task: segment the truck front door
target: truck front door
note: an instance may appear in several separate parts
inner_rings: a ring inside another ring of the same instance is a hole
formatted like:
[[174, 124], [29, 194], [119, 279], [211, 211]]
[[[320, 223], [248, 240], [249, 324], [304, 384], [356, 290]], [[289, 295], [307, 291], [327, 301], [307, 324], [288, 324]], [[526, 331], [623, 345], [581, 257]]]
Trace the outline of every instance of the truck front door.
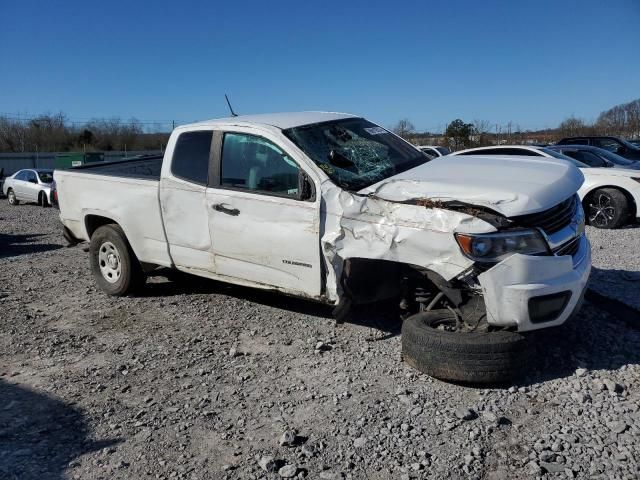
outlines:
[[322, 280], [319, 237], [320, 221], [320, 202], [316, 197], [304, 199], [301, 189], [301, 166], [273, 141], [263, 137], [241, 132], [223, 132], [220, 137], [221, 147], [214, 162], [215, 176], [206, 193], [210, 230], [217, 274], [246, 280], [317, 298], [321, 294]]

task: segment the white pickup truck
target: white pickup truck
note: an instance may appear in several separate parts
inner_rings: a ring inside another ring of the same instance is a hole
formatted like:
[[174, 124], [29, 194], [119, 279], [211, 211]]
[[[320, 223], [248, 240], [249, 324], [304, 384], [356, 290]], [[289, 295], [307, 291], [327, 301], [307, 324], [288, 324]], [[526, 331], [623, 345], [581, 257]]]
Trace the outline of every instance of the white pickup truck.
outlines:
[[[584, 179], [578, 168], [561, 160], [533, 157], [529, 160], [489, 157], [444, 157], [432, 160], [396, 135], [358, 116], [327, 112], [305, 112], [232, 117], [181, 126], [172, 132], [164, 157], [152, 157], [56, 171], [57, 195], [66, 238], [71, 242], [90, 241], [90, 263], [97, 283], [107, 294], [122, 295], [135, 291], [157, 267], [166, 267], [221, 281], [278, 291], [335, 305], [337, 318], [343, 318], [350, 305], [397, 297], [405, 314], [441, 312], [439, 317], [421, 315], [404, 337], [418, 345], [403, 347], [415, 366], [440, 377], [467, 380], [465, 373], [451, 374], [451, 369], [430, 369], [420, 364], [438, 360], [419, 357], [424, 333], [450, 336], [453, 342], [484, 342], [483, 353], [496, 351], [483, 338], [502, 344], [512, 342], [518, 333], [562, 324], [580, 305], [591, 267], [590, 245], [584, 234], [584, 214], [576, 193]], [[477, 369], [477, 358], [464, 357], [455, 369]]]

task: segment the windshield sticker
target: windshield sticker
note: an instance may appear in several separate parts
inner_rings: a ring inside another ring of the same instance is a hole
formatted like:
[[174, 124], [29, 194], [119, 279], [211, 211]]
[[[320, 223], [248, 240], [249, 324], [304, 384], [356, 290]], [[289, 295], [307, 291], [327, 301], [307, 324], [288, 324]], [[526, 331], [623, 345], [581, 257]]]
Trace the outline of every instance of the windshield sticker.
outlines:
[[371, 135], [378, 135], [387, 133], [387, 132], [384, 128], [380, 127], [370, 127], [368, 128], [364, 128], [365, 131]]

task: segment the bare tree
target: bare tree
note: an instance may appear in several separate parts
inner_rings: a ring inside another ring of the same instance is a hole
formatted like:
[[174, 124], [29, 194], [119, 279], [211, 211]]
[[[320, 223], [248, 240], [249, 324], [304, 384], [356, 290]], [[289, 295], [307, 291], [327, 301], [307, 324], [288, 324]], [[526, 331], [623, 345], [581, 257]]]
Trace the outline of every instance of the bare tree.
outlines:
[[400, 120], [392, 129], [392, 131], [403, 138], [407, 139], [409, 137], [415, 132], [415, 126], [409, 120], [405, 118]]
[[491, 123], [487, 120], [481, 120], [475, 119], [473, 122], [474, 138], [475, 142], [474, 143], [478, 146], [488, 146], [492, 144], [490, 139]]
[[560, 135], [564, 137], [569, 136], [577, 136], [582, 135], [587, 133], [588, 126], [585, 121], [577, 117], [571, 116], [561, 122], [558, 128]]

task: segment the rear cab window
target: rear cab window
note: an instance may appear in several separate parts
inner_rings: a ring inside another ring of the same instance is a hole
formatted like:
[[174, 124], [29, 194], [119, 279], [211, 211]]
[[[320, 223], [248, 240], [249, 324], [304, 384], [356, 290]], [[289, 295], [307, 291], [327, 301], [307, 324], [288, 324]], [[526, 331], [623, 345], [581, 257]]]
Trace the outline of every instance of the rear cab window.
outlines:
[[201, 130], [181, 133], [177, 139], [173, 154], [171, 166], [171, 172], [174, 176], [190, 182], [206, 186], [208, 181], [208, 177], [211, 147], [213, 132], [212, 130]]

